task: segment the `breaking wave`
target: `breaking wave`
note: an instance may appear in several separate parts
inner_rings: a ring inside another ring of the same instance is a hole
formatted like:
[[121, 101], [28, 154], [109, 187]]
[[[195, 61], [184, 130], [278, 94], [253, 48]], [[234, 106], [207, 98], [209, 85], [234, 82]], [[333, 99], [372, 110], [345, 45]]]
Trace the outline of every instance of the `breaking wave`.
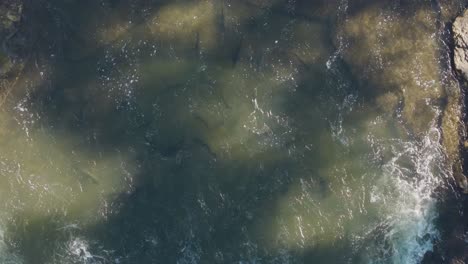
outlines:
[[444, 152], [440, 142], [442, 133], [433, 126], [420, 141], [412, 141], [392, 140], [387, 150], [379, 141], [372, 138], [369, 139], [376, 153], [380, 154], [385, 151], [391, 152], [391, 158], [382, 165], [383, 173], [379, 181], [374, 187], [371, 193], [370, 202], [379, 204], [383, 217], [378, 226], [373, 228], [369, 233], [377, 233], [371, 236], [382, 236], [380, 242], [368, 257], [370, 263], [420, 263], [425, 253], [433, 249], [433, 243], [440, 235], [433, 222], [437, 216], [436, 206], [437, 200], [434, 194], [437, 188], [441, 186], [445, 178], [450, 177], [451, 171], [447, 169]]

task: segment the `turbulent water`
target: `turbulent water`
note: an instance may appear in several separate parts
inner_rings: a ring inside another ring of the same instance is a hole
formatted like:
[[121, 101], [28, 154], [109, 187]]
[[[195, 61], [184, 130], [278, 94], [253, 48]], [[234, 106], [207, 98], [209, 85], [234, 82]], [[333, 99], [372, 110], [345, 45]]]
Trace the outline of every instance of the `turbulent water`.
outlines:
[[11, 87], [3, 90], [0, 106], [0, 263], [389, 263], [419, 263], [441, 238], [441, 229], [437, 224], [440, 200], [444, 192], [450, 191], [453, 151], [450, 141], [460, 109], [450, 96], [459, 94], [447, 57], [444, 23], [462, 10], [464, 2], [410, 1], [214, 1], [50, 1], [29, 2], [31, 17], [22, 32], [34, 35], [34, 53], [23, 60], [25, 68]]

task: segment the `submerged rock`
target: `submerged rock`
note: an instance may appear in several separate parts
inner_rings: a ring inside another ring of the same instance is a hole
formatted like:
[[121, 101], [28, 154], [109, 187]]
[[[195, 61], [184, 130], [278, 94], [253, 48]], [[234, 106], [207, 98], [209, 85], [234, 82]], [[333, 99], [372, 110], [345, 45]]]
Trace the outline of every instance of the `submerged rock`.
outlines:
[[2, 78], [4, 77], [13, 69], [14, 65], [13, 61], [5, 54], [1, 52], [0, 53], [0, 78]]
[[0, 78], [8, 77], [8, 74], [13, 71], [15, 67], [15, 63], [11, 55], [7, 46], [8, 41], [15, 35], [18, 30], [18, 23], [21, 19], [23, 7], [21, 0], [6, 0], [0, 2], [0, 39], [1, 43], [0, 58]]
[[[459, 83], [451, 74], [451, 65], [447, 61], [445, 46], [440, 41], [445, 38], [445, 24], [450, 20], [449, 16], [457, 11], [458, 6], [454, 3], [443, 2], [440, 8], [444, 13], [435, 12], [434, 7], [415, 1], [398, 4], [400, 8], [408, 11], [411, 15], [398, 12], [389, 4], [382, 1], [363, 9], [358, 6], [349, 5], [354, 15], [338, 26], [335, 43], [338, 48], [345, 39], [346, 47], [341, 52], [344, 62], [349, 65], [350, 71], [356, 78], [361, 95], [384, 113], [394, 115], [412, 136], [423, 137], [434, 124], [438, 125], [443, 136], [442, 142], [447, 158], [453, 169], [453, 175], [461, 189], [468, 190], [468, 183], [462, 169], [462, 162], [460, 158], [460, 138], [462, 109], [461, 100], [462, 96]], [[466, 57], [466, 68], [468, 74], [468, 51]], [[464, 31], [468, 34], [468, 28], [459, 31]], [[460, 43], [468, 43], [468, 35], [466, 41]]]
[[23, 6], [22, 5], [22, 1], [20, 0], [5, 0], [0, 3], [0, 32], [3, 33], [7, 33], [15, 30], [15, 23], [19, 21], [20, 21], [22, 13]]
[[[336, 46], [340, 46], [341, 39], [345, 39], [348, 47], [342, 51], [343, 60], [349, 65], [352, 74], [356, 76], [361, 94], [369, 101], [374, 101], [383, 111], [392, 113], [397, 111], [401, 121], [410, 132], [420, 137], [432, 126], [432, 122], [438, 115], [432, 106], [437, 105], [442, 108], [440, 102], [445, 96], [445, 88], [439, 79], [438, 48], [438, 41], [434, 34], [436, 16], [431, 8], [417, 5], [401, 5], [404, 9], [413, 10], [414, 15], [406, 16], [393, 10], [383, 2], [355, 12], [354, 16], [339, 25]], [[389, 109], [392, 105], [394, 109]]]

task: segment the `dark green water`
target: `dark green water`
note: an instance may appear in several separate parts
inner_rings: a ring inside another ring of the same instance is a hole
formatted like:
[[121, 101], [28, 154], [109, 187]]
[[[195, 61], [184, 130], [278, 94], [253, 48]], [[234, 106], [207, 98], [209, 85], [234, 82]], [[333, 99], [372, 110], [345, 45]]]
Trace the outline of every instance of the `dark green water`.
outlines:
[[459, 108], [447, 109], [448, 96], [456, 90], [444, 60], [441, 22], [461, 10], [463, 1], [438, 4], [432, 1], [292, 1], [39, 1], [29, 6], [35, 24], [28, 29], [34, 37], [35, 53], [25, 61], [26, 67], [14, 89], [0, 107], [0, 263], [419, 263], [440, 237], [440, 229], [436, 226], [438, 197], [447, 190], [447, 180], [452, 177], [447, 144], [442, 144], [442, 116], [459, 113]]

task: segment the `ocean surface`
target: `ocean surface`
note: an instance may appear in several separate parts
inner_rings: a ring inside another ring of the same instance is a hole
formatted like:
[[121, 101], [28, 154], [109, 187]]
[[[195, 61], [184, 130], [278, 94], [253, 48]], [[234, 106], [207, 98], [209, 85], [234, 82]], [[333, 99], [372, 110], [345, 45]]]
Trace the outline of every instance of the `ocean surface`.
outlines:
[[460, 89], [452, 74], [447, 44], [448, 24], [464, 7], [464, 1], [389, 1], [201, 0], [197, 1], [89, 0], [26, 1], [22, 27], [16, 37], [27, 36], [32, 52], [23, 58], [24, 70], [0, 98], [0, 264], [76, 263], [90, 264], [121, 263], [376, 263], [412, 264], [421, 262], [425, 253], [434, 249], [444, 230], [438, 221], [445, 196], [453, 191], [452, 158], [443, 128], [446, 117], [462, 115], [451, 97]]

